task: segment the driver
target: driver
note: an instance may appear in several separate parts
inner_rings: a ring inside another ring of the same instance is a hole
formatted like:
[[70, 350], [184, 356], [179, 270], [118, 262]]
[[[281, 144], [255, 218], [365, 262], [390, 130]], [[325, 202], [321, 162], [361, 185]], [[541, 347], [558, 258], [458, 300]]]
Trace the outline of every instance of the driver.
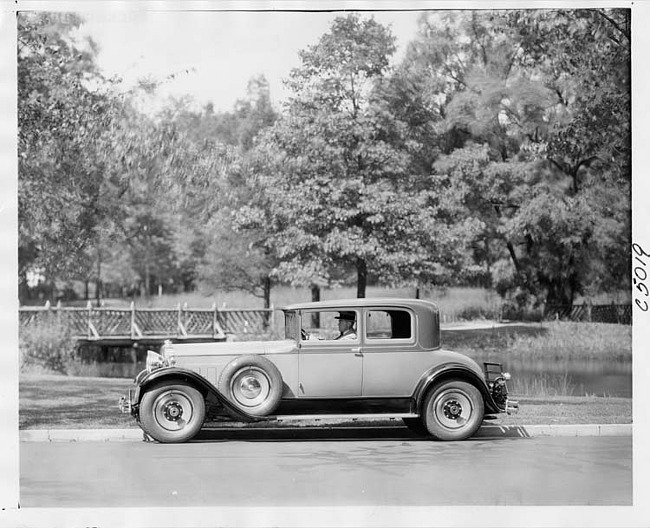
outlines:
[[354, 329], [356, 314], [355, 316], [355, 312], [348, 311], [344, 312], [339, 312], [339, 316], [334, 319], [338, 319], [339, 336], [334, 339], [338, 340], [342, 339], [351, 340], [357, 340], [357, 335], [355, 327]]

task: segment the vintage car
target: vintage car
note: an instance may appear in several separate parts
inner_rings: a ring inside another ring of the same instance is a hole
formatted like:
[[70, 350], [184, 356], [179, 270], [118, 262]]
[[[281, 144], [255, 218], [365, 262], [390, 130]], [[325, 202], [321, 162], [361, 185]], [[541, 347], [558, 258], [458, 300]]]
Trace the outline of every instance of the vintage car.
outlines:
[[183, 442], [191, 439], [201, 430], [206, 414], [206, 398], [212, 395], [222, 419], [249, 422], [274, 420], [347, 418], [354, 419], [401, 419], [408, 427], [439, 440], [463, 440], [473, 435], [484, 420], [504, 412], [516, 412], [518, 404], [508, 399], [506, 383], [510, 376], [502, 371], [500, 363], [484, 363], [482, 367], [464, 355], [441, 348], [439, 314], [436, 305], [428, 301], [408, 299], [352, 299], [295, 304], [284, 308], [284, 340], [265, 342], [177, 343], [166, 342], [158, 353], [148, 351], [147, 367], [135, 378], [135, 388], [120, 400], [120, 410], [134, 416], [145, 433], [159, 442]]

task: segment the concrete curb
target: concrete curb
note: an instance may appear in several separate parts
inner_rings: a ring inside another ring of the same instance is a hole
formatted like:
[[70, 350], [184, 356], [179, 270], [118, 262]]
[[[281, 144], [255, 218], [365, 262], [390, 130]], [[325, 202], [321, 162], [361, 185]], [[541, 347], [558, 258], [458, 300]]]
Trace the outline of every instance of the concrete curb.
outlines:
[[19, 432], [19, 440], [22, 442], [82, 442], [135, 441], [142, 441], [144, 437], [143, 431], [139, 428], [135, 429], [50, 429], [24, 430]]
[[[549, 436], [562, 437], [585, 436], [632, 436], [633, 424], [579, 424], [575, 425], [510, 425], [506, 426], [492, 425], [483, 425], [473, 437], [480, 438], [509, 437], [527, 438]], [[19, 432], [19, 441], [24, 442], [104, 442], [127, 441], [144, 441], [143, 431], [139, 429], [78, 429], [24, 430]]]
[[626, 436], [632, 435], [633, 428], [632, 424], [577, 424], [575, 425], [512, 425], [508, 426], [488, 425], [483, 425], [474, 436], [477, 437], [521, 437], [526, 438], [530, 437], [551, 436]]

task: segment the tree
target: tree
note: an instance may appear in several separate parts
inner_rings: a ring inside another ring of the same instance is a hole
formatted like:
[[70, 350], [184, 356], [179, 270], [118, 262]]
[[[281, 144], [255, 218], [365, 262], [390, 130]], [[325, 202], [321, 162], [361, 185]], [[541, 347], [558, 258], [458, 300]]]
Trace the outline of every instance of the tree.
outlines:
[[39, 271], [47, 277], [69, 277], [86, 273], [91, 265], [85, 250], [92, 239], [99, 220], [95, 212], [101, 205], [98, 200], [104, 165], [98, 150], [101, 136], [116, 112], [116, 102], [106, 88], [106, 82], [97, 71], [94, 61], [96, 48], [92, 42], [75, 42], [71, 35], [82, 21], [77, 15], [46, 13], [18, 13], [18, 144], [19, 166], [18, 200], [19, 204], [19, 270], [23, 287], [28, 271]]
[[390, 56], [395, 51], [394, 38], [387, 29], [371, 19], [364, 20], [355, 14], [335, 19], [329, 32], [323, 35], [317, 44], [300, 53], [301, 66], [293, 70], [287, 84], [293, 93], [278, 121], [259, 141], [252, 186], [263, 189], [258, 200], [239, 210], [238, 222], [242, 229], [265, 229], [267, 247], [281, 260], [274, 273], [296, 284], [323, 285], [336, 280], [348, 269], [356, 270], [357, 296], [364, 297], [368, 279], [375, 277], [386, 282], [415, 279], [428, 261], [421, 243], [422, 210], [427, 197], [410, 193], [407, 174], [408, 154], [397, 147], [405, 131], [403, 125], [395, 120], [376, 93], [377, 82], [387, 72]]
[[[499, 290], [523, 301], [533, 298], [551, 303], [571, 303], [576, 294], [598, 287], [621, 287], [620, 273], [601, 273], [610, 265], [619, 272], [626, 253], [624, 240], [629, 234], [629, 106], [629, 45], [626, 41], [626, 12], [614, 10], [570, 11], [482, 11], [458, 12], [422, 17], [419, 36], [399, 70], [390, 93], [392, 105], [401, 105], [403, 118], [419, 124], [420, 152], [430, 152], [430, 158], [420, 157], [422, 169], [433, 157], [430, 187], [443, 197], [449, 207], [440, 209], [440, 222], [456, 222], [462, 210], [474, 231], [466, 230], [467, 250], [493, 278]], [[435, 124], [426, 128], [417, 110], [424, 104]], [[576, 41], [581, 42], [580, 55], [573, 51]], [[459, 214], [449, 216], [449, 208]]]
[[196, 264], [196, 279], [202, 288], [246, 291], [264, 299], [264, 306], [269, 308], [272, 282], [270, 272], [275, 264], [274, 257], [264, 246], [264, 233], [252, 229], [245, 233], [237, 232], [233, 219], [233, 211], [250, 200], [250, 195], [258, 191], [254, 188], [250, 188], [244, 174], [248, 169], [253, 146], [259, 133], [272, 124], [276, 117], [271, 101], [268, 83], [262, 75], [249, 80], [246, 97], [237, 101], [232, 112], [215, 113], [210, 105], [197, 112], [188, 110], [184, 101], [176, 101], [167, 114], [169, 120], [173, 121], [198, 149], [210, 145], [221, 153], [221, 164], [218, 171], [203, 178], [188, 182], [183, 188], [183, 194], [186, 198], [182, 210], [183, 216], [194, 222], [200, 218], [200, 227], [194, 231], [194, 239], [203, 249], [203, 255], [195, 254]]
[[199, 271], [202, 287], [227, 291], [238, 290], [245, 291], [264, 300], [264, 308], [271, 308], [270, 296], [272, 284], [271, 273], [274, 262], [269, 254], [265, 251], [264, 244], [259, 240], [255, 238], [256, 232], [240, 233], [232, 224], [232, 215], [230, 210], [224, 210], [214, 217], [210, 223], [205, 257]]

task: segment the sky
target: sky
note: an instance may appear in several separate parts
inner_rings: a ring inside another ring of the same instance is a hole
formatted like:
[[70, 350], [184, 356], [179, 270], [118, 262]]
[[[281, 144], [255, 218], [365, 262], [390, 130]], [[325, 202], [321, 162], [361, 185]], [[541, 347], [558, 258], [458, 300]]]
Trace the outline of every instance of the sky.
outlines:
[[[98, 65], [109, 75], [116, 74], [123, 78], [126, 86], [131, 86], [138, 78], [151, 77], [162, 80], [174, 75], [159, 88], [159, 97], [190, 95], [201, 105], [211, 101], [217, 111], [231, 111], [236, 100], [245, 97], [248, 80], [262, 73], [269, 80], [272, 100], [277, 103], [287, 96], [281, 81], [287, 78], [291, 69], [299, 65], [298, 51], [316, 43], [321, 35], [327, 31], [333, 19], [344, 12], [251, 12], [141, 11], [112, 9], [100, 11], [96, 10], [80, 13], [87, 22], [80, 29], [81, 34], [90, 36], [99, 46]], [[365, 14], [390, 27], [397, 38], [398, 50], [394, 58], [399, 59], [416, 32], [419, 11], [379, 11]]]

